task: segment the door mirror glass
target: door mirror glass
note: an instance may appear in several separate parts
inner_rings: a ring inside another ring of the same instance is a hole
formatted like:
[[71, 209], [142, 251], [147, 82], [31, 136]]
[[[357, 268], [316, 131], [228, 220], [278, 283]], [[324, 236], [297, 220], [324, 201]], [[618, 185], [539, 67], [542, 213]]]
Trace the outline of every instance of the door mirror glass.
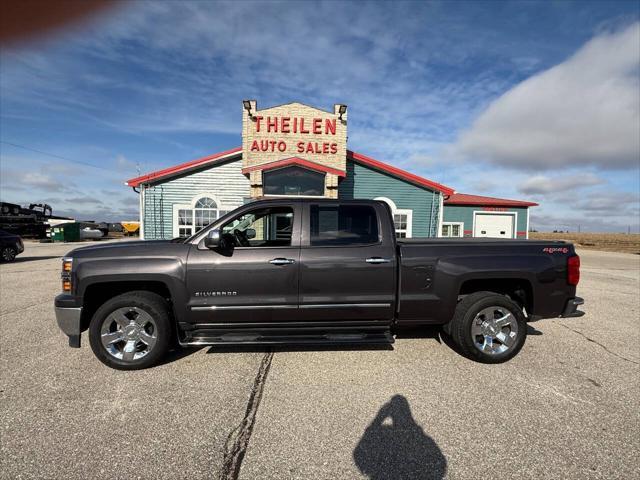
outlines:
[[212, 249], [217, 248], [220, 244], [220, 229], [215, 229], [210, 230], [204, 240], [204, 244], [207, 248]]
[[256, 230], [252, 228], [249, 228], [245, 230], [246, 238], [250, 240], [256, 238]]

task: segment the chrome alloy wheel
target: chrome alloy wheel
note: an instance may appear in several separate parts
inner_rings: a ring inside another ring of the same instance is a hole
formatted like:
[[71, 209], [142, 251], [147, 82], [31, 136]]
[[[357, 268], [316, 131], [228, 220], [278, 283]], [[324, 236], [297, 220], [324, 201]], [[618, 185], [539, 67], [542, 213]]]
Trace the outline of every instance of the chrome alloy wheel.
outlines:
[[507, 352], [516, 342], [518, 334], [518, 324], [516, 318], [509, 310], [504, 307], [498, 306], [492, 306], [483, 309], [476, 315], [472, 323], [471, 330], [474, 346], [482, 352], [491, 355], [501, 354]]
[[133, 361], [141, 359], [149, 353], [155, 345], [157, 340], [157, 326], [152, 316], [145, 311], [137, 307], [124, 307], [114, 311], [104, 319], [101, 329], [101, 342], [106, 351], [116, 359], [124, 361]]

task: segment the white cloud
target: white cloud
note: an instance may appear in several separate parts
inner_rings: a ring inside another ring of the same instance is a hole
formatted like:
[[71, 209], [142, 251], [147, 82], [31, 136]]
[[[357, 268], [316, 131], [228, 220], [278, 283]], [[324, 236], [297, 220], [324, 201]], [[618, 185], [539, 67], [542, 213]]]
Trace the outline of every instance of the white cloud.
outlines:
[[522, 182], [518, 188], [521, 193], [531, 195], [546, 194], [601, 184], [605, 182], [601, 178], [594, 174], [588, 173], [583, 174], [577, 174], [561, 177], [551, 177], [543, 175], [537, 175], [529, 178]]
[[497, 164], [524, 169], [554, 169], [574, 165], [590, 164], [603, 168], [629, 168], [639, 165], [640, 159], [640, 23], [636, 23], [617, 33], [601, 35], [591, 40], [566, 61], [519, 84], [493, 102], [476, 120], [470, 129], [460, 137], [457, 147], [465, 156], [484, 159]]
[[46, 173], [36, 172], [21, 172], [10, 170], [2, 171], [2, 189], [13, 190], [29, 190], [36, 189], [42, 192], [61, 192], [69, 190], [73, 185], [71, 182], [66, 182]]
[[637, 223], [640, 213], [640, 195], [629, 192], [606, 192], [590, 196], [578, 202], [577, 203], [577, 208], [586, 212], [595, 212], [606, 213], [608, 217], [631, 216]]

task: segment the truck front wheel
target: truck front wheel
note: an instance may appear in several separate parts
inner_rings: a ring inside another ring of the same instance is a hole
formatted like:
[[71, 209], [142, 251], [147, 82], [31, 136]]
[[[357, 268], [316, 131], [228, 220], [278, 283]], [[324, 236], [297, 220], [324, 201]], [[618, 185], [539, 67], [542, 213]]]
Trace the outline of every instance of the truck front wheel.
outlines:
[[449, 328], [452, 338], [466, 356], [482, 363], [499, 363], [507, 361], [516, 355], [525, 343], [526, 335], [526, 320], [520, 307], [506, 296], [491, 292], [476, 292], [465, 297], [458, 304]]
[[121, 370], [134, 370], [146, 368], [155, 364], [166, 354], [170, 344], [172, 330], [167, 304], [163, 298], [156, 294], [144, 291], [137, 291], [119, 295], [109, 300], [99, 307], [93, 316], [89, 328], [89, 337], [92, 350], [100, 361], [110, 367]]

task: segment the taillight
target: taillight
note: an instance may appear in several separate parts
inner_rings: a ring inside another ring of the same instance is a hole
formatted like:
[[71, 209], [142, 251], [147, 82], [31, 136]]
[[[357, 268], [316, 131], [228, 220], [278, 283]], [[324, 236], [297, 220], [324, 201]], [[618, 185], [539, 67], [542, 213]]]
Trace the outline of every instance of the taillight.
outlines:
[[567, 280], [568, 284], [574, 286], [578, 285], [580, 278], [580, 258], [577, 254], [568, 258], [567, 263]]

